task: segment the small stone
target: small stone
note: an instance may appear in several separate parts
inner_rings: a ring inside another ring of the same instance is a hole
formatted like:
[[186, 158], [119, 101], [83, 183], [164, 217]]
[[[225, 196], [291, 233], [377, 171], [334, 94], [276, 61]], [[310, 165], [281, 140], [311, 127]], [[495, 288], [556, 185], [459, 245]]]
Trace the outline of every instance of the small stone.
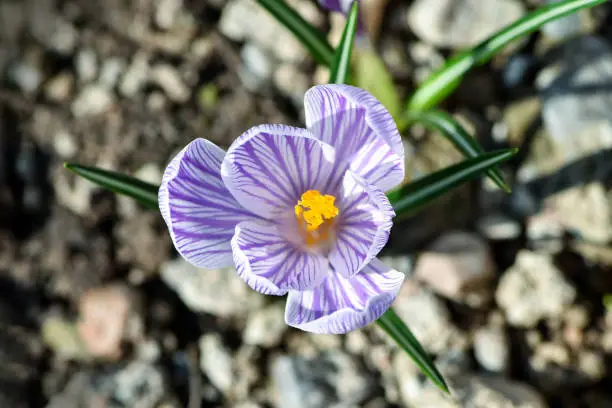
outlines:
[[204, 335], [199, 339], [200, 357], [200, 367], [202, 371], [209, 379], [213, 385], [223, 392], [227, 392], [232, 387], [233, 379], [233, 366], [230, 351], [225, 348], [222, 338], [217, 334], [212, 333]]
[[61, 73], [54, 77], [49, 80], [46, 84], [44, 88], [46, 97], [54, 102], [63, 103], [67, 101], [70, 97], [72, 92], [74, 81], [73, 76], [69, 73]]
[[562, 273], [553, 263], [550, 255], [536, 253], [525, 250], [521, 250], [518, 254], [514, 265], [506, 271], [500, 280], [495, 297], [498, 304], [504, 311], [510, 325], [528, 328], [533, 327], [542, 319], [561, 319], [564, 312], [574, 301], [576, 294], [576, 290], [564, 277]]
[[255, 310], [262, 305], [263, 297], [258, 293], [249, 288], [236, 274], [235, 268], [199, 269], [180, 258], [175, 260], [167, 262], [160, 267], [161, 276], [165, 283], [176, 291], [186, 305], [194, 311], [209, 313], [220, 317], [241, 316], [245, 315], [250, 311]]
[[301, 72], [294, 64], [285, 63], [277, 67], [274, 73], [274, 83], [281, 92], [292, 100], [296, 106], [300, 106], [303, 102], [303, 96], [309, 87], [309, 78]]
[[200, 37], [193, 41], [190, 47], [191, 56], [199, 61], [204, 60], [212, 56], [214, 52], [214, 43], [211, 38], [207, 37]]
[[76, 56], [76, 62], [75, 60], [76, 69], [79, 80], [84, 83], [91, 82], [95, 79], [98, 71], [97, 56], [94, 50], [90, 49], [82, 49]]
[[84, 294], [80, 300], [78, 330], [86, 347], [92, 355], [103, 358], [118, 359], [121, 355], [121, 344], [132, 307], [129, 295], [124, 288], [117, 286], [108, 286], [90, 290]]
[[184, 103], [189, 99], [191, 94], [190, 90], [184, 82], [174, 67], [168, 64], [158, 64], [152, 68], [150, 75], [152, 81], [162, 88], [168, 97], [173, 101], [177, 103]]
[[275, 389], [276, 405], [280, 407], [307, 408], [357, 406], [371, 396], [375, 388], [375, 383], [372, 377], [365, 371], [349, 356], [339, 351], [325, 352], [313, 358], [306, 358], [298, 356], [280, 356], [273, 361], [271, 369], [272, 381]]
[[281, 304], [275, 303], [265, 308], [257, 310], [248, 317], [247, 323], [243, 333], [243, 340], [245, 344], [267, 347], [273, 347], [280, 343], [282, 337], [287, 328], [284, 318], [284, 311]]
[[508, 369], [509, 359], [509, 342], [503, 328], [498, 325], [489, 325], [482, 328], [478, 329], [474, 335], [474, 355], [479, 364], [486, 370], [497, 373], [503, 373]]
[[107, 112], [111, 107], [114, 102], [114, 97], [105, 87], [95, 84], [89, 84], [79, 94], [71, 105], [73, 115], [78, 118], [82, 118], [90, 116], [96, 116]]
[[[163, 374], [160, 368], [141, 362], [133, 362], [111, 376], [102, 376], [99, 382], [99, 392], [104, 393], [108, 395], [108, 403], [113, 402], [120, 405], [118, 407], [149, 408], [155, 408], [160, 401], [169, 394], [169, 390]], [[91, 404], [85, 406], [93, 406], [95, 399]]]
[[429, 290], [408, 279], [405, 282], [394, 304], [395, 311], [411, 330], [415, 336], [426, 350], [432, 353], [439, 353], [449, 348], [454, 344], [462, 341], [462, 336], [458, 329], [454, 327], [450, 320], [450, 313], [444, 304]]
[[52, 349], [56, 356], [68, 359], [84, 360], [89, 357], [89, 353], [82, 341], [75, 324], [56, 317], [48, 317], [43, 323], [41, 329], [42, 339], [47, 346]]
[[414, 65], [414, 71], [413, 75], [417, 84], [423, 83], [433, 72], [441, 67], [444, 63], [444, 58], [432, 45], [421, 42], [416, 42], [409, 44], [408, 53]]
[[139, 179], [152, 184], [160, 184], [163, 176], [163, 174], [159, 166], [155, 163], [146, 163], [135, 172], [134, 176]]
[[247, 43], [243, 47], [240, 54], [244, 65], [239, 71], [239, 75], [244, 85], [251, 90], [254, 91], [266, 85], [271, 79], [273, 71], [273, 61], [268, 54], [259, 47], [251, 43]]
[[507, 25], [521, 18], [525, 12], [525, 8], [520, 2], [513, 0], [500, 0], [493, 2], [483, 2], [479, 0], [417, 0], [411, 6], [408, 13], [408, 24], [415, 34], [423, 40], [436, 46], [445, 47], [464, 48], [473, 46]]
[[159, 0], [157, 3], [157, 8], [155, 12], [155, 21], [158, 27], [163, 30], [168, 30], [172, 28], [175, 24], [175, 22], [179, 13], [184, 6], [182, 0]]
[[53, 142], [53, 147], [55, 151], [60, 157], [65, 159], [74, 157], [78, 151], [78, 146], [74, 137], [75, 136], [64, 130], [59, 130], [55, 135]]
[[494, 264], [487, 243], [478, 236], [468, 233], [458, 231], [445, 234], [437, 240], [419, 257], [415, 269], [415, 277], [426, 283], [438, 293], [451, 299], [477, 307], [481, 306], [491, 299], [491, 285], [494, 274]]
[[252, 42], [265, 51], [270, 53], [280, 60], [286, 62], [302, 62], [307, 56], [306, 49], [294, 36], [269, 13], [252, 0], [230, 0], [223, 10], [219, 24], [219, 31], [232, 40], [243, 42], [243, 41]]
[[[541, 28], [542, 33], [552, 40], [561, 41], [578, 35], [584, 30], [582, 22], [582, 17], [584, 17], [581, 12], [575, 12], [561, 18], [555, 19], [543, 25]], [[557, 3], [561, 0], [545, 0], [547, 4], [552, 4]]]
[[528, 85], [529, 79], [536, 67], [536, 60], [532, 55], [524, 54], [515, 54], [508, 57], [508, 59], [503, 69], [503, 83], [506, 88], [511, 89], [523, 85]]
[[519, 222], [512, 218], [500, 213], [485, 216], [479, 220], [478, 225], [479, 231], [488, 239], [493, 241], [510, 240], [517, 239], [521, 233], [521, 226]]
[[23, 61], [13, 66], [8, 75], [21, 90], [27, 93], [33, 93], [37, 91], [42, 81], [42, 75], [39, 69], [34, 64]]
[[126, 65], [124, 60], [120, 58], [109, 58], [103, 62], [100, 72], [99, 79], [100, 84], [105, 86], [110, 89], [115, 87], [119, 80], [124, 70]]
[[119, 84], [119, 90], [122, 95], [128, 97], [133, 97], [142, 90], [148, 79], [149, 75], [149, 58], [147, 54], [143, 53], [137, 53], [134, 57], [128, 68], [124, 73]]
[[73, 25], [61, 18], [56, 18], [53, 32], [48, 39], [44, 39], [46, 43], [48, 43], [51, 49], [53, 49], [57, 52], [66, 56], [71, 55], [74, 51], [78, 42], [79, 34], [78, 30]]

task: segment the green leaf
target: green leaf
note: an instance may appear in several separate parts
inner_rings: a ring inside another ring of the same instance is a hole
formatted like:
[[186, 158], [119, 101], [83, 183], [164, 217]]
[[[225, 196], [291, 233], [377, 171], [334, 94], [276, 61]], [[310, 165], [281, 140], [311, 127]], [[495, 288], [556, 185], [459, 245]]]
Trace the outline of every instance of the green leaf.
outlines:
[[397, 216], [403, 215], [404, 216], [412, 214], [426, 205], [439, 196], [464, 183], [478, 177], [482, 173], [491, 168], [511, 158], [517, 153], [518, 149], [504, 149], [502, 150], [482, 154], [476, 158], [470, 159], [423, 177], [388, 193], [387, 195], [395, 211]]
[[372, 47], [362, 48], [355, 48], [354, 85], [369, 92], [381, 102], [388, 110], [395, 120], [401, 116], [401, 100], [393, 80], [392, 76], [381, 58]]
[[77, 164], [65, 163], [64, 167], [72, 171], [82, 177], [111, 191], [131, 197], [137, 200], [148, 208], [158, 210], [158, 186], [151, 184], [130, 176], [117, 172], [105, 170], [94, 167], [82, 166]]
[[391, 307], [377, 320], [377, 324], [406, 352], [409, 356], [428, 378], [432, 381], [444, 392], [449, 393], [449, 390], [442, 375], [438, 371], [430, 357], [422, 347], [410, 330]]
[[282, 0], [257, 0], [259, 4], [269, 12], [282, 24], [295, 35], [298, 40], [308, 49], [314, 59], [322, 65], [331, 66], [334, 59], [334, 49], [327, 41], [322, 33], [305, 20], [294, 10]]
[[340, 43], [337, 48], [331, 70], [329, 83], [342, 84], [346, 83], [349, 71], [351, 60], [351, 56], [355, 34], [357, 27], [359, 3], [355, 0], [350, 10]]
[[[438, 131], [444, 136], [467, 158], [475, 158], [482, 154], [483, 150], [474, 138], [468, 133], [466, 129], [449, 114], [445, 112], [434, 110], [420, 112], [418, 111], [408, 113], [408, 119], [409, 123], [419, 122], [424, 124], [427, 127]], [[511, 191], [509, 185], [505, 182], [501, 173], [497, 167], [487, 170], [487, 174], [497, 186], [509, 193]]]
[[407, 104], [407, 110], [412, 111], [420, 111], [429, 109], [435, 106], [450, 94], [459, 84], [464, 74], [471, 69], [488, 61], [498, 52], [511, 42], [540, 28], [543, 24], [560, 18], [584, 8], [592, 7], [603, 3], [609, 0], [567, 0], [545, 6], [529, 14], [523, 18], [509, 25], [471, 49], [460, 53], [451, 59], [437, 72], [432, 75], [412, 96]]

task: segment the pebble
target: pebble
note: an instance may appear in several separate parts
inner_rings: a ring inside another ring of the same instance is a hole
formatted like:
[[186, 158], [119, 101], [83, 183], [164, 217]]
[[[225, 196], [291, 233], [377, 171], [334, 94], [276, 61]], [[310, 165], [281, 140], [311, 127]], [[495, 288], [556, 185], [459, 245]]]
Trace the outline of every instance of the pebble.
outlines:
[[510, 240], [517, 239], [521, 233], [521, 226], [518, 221], [502, 213], [494, 213], [480, 218], [478, 222], [478, 230], [488, 239], [494, 241]]
[[419, 257], [415, 269], [415, 277], [426, 283], [436, 292], [455, 301], [463, 302], [475, 307], [480, 307], [490, 300], [495, 269], [490, 250], [486, 242], [477, 235], [460, 231], [453, 231], [443, 235], [438, 239]]
[[374, 380], [368, 372], [362, 369], [352, 357], [340, 351], [324, 352], [315, 357], [309, 358], [292, 355], [283, 355], [276, 358], [272, 363], [271, 372], [272, 381], [275, 391], [276, 406], [282, 407], [303, 408], [338, 407], [361, 406], [360, 404], [373, 394], [376, 384]]
[[229, 391], [233, 384], [233, 367], [231, 353], [224, 345], [223, 340], [220, 335], [214, 333], [210, 333], [202, 336], [199, 341], [200, 355], [200, 367], [202, 371], [209, 379], [211, 383], [221, 391], [225, 392]]
[[504, 310], [508, 323], [513, 326], [527, 328], [533, 327], [542, 319], [561, 319], [565, 310], [571, 306], [576, 296], [576, 290], [565, 278], [562, 272], [554, 265], [550, 255], [537, 253], [522, 249], [517, 255], [514, 265], [505, 272], [499, 282], [495, 297], [500, 308]]
[[277, 302], [267, 307], [255, 311], [249, 316], [243, 334], [243, 343], [250, 345], [255, 345], [265, 347], [272, 347], [279, 344], [285, 331], [288, 329], [284, 319], [284, 312], [283, 305]]
[[439, 353], [449, 348], [457, 342], [462, 341], [462, 336], [458, 329], [451, 323], [449, 311], [444, 304], [429, 290], [410, 280], [406, 280], [394, 304], [394, 308], [399, 317], [403, 320], [426, 350], [432, 353]]
[[16, 64], [10, 69], [9, 76], [21, 90], [27, 93], [33, 93], [37, 91], [42, 81], [42, 74], [37, 66], [31, 63], [22, 61]]
[[177, 103], [184, 103], [190, 98], [191, 94], [189, 87], [184, 82], [175, 68], [168, 64], [158, 64], [151, 69], [150, 76], [151, 81], [161, 87], [168, 97], [173, 101]]
[[54, 150], [58, 155], [60, 157], [66, 159], [74, 157], [78, 151], [78, 146], [75, 139], [75, 136], [63, 129], [58, 131], [55, 135], [53, 139], [53, 146]]
[[90, 355], [82, 340], [74, 323], [65, 320], [61, 318], [52, 316], [44, 320], [41, 329], [41, 334], [43, 341], [53, 352], [55, 356], [64, 359], [87, 360]]
[[45, 94], [48, 99], [54, 102], [63, 103], [67, 102], [71, 95], [74, 83], [74, 77], [69, 73], [61, 73], [50, 79], [45, 85], [44, 90]]
[[163, 263], [160, 269], [162, 280], [177, 293], [186, 305], [195, 312], [206, 312], [221, 317], [242, 316], [261, 307], [264, 297], [251, 289], [236, 275], [235, 269], [231, 267], [205, 270], [197, 268], [181, 258]]
[[126, 97], [132, 98], [139, 92], [140, 92], [147, 82], [149, 74], [149, 57], [146, 53], [138, 52], [134, 57], [121, 79], [119, 86], [119, 90], [122, 95]]
[[496, 373], [503, 373], [508, 369], [510, 353], [509, 348], [509, 342], [503, 327], [495, 324], [490, 324], [479, 329], [475, 332], [473, 340], [474, 354], [477, 361], [485, 370]]
[[296, 65], [288, 63], [283, 63], [275, 69], [273, 76], [274, 83], [279, 90], [285, 95], [291, 99], [296, 106], [301, 106], [303, 103], [303, 98], [304, 94], [308, 89], [310, 84], [309, 79]]
[[172, 28], [175, 24], [178, 15], [181, 10], [184, 6], [182, 0], [159, 0], [157, 3], [157, 9], [156, 7], [154, 18], [155, 18], [155, 22], [160, 29], [164, 30], [168, 30]]
[[521, 18], [525, 13], [525, 8], [520, 1], [512, 0], [502, 0], [483, 2], [479, 0], [418, 0], [413, 3], [408, 12], [408, 24], [415, 34], [424, 41], [436, 46], [443, 47], [461, 48], [470, 47], [475, 45], [503, 27]]
[[109, 58], [104, 61], [101, 68], [99, 78], [99, 82], [103, 85], [110, 89], [115, 87], [119, 81], [120, 77], [124, 70], [126, 64], [124, 60], [120, 58]]
[[282, 25], [268, 12], [252, 0], [230, 0], [224, 8], [219, 23], [219, 30], [227, 37], [238, 42], [251, 42], [273, 55], [281, 61], [297, 63], [303, 61], [308, 55], [303, 45]]
[[[545, 24], [541, 28], [542, 33], [549, 38], [556, 41], [561, 41], [579, 35], [583, 30], [582, 17], [584, 17], [583, 13], [579, 12], [575, 12], [564, 17], [556, 19]], [[552, 4], [560, 2], [562, 0], [544, 0], [548, 4]]]
[[242, 47], [240, 55], [243, 61], [243, 65], [238, 73], [244, 85], [251, 91], [255, 91], [263, 87], [270, 81], [272, 76], [274, 63], [270, 56], [263, 50], [259, 47], [251, 43], [247, 43]]
[[91, 82], [95, 79], [98, 72], [98, 59], [96, 54], [94, 50], [87, 48], [79, 51], [76, 56], [75, 62], [77, 75], [80, 82], [86, 83]]
[[126, 289], [120, 286], [113, 285], [93, 289], [85, 293], [79, 301], [79, 314], [78, 331], [87, 350], [95, 357], [111, 359], [118, 359], [121, 355], [121, 346], [128, 320], [133, 308], [131, 296]]
[[114, 96], [104, 86], [97, 84], [88, 84], [77, 96], [71, 106], [73, 115], [77, 118], [81, 118], [100, 115], [108, 111], [114, 102]]

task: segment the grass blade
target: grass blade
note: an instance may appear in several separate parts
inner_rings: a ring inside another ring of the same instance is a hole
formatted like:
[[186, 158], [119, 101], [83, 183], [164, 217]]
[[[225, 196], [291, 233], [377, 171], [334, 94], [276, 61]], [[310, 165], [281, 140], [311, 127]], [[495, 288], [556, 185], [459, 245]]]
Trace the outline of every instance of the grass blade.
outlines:
[[332, 65], [334, 58], [334, 49], [327, 41], [322, 33], [305, 20], [294, 10], [282, 0], [257, 0], [259, 4], [269, 12], [282, 24], [293, 33], [296, 37], [309, 51], [314, 59], [319, 63], [328, 67]]
[[63, 166], [80, 176], [111, 191], [134, 198], [148, 208], [158, 210], [158, 186], [151, 184], [130, 176], [117, 172], [105, 170], [94, 167], [83, 166], [66, 162]]
[[[419, 122], [423, 124], [427, 127], [438, 131], [444, 136], [467, 158], [476, 158], [484, 152], [475, 139], [468, 133], [466, 129], [449, 114], [445, 112], [434, 110], [419, 112], [410, 112], [409, 117], [409, 123]], [[511, 188], [505, 181], [501, 173], [497, 167], [487, 170], [488, 177], [499, 187], [509, 193]]]
[[415, 181], [390, 192], [387, 195], [395, 211], [397, 216], [404, 215], [409, 215], [422, 208], [436, 198], [443, 194], [460, 185], [477, 177], [487, 170], [511, 158], [517, 153], [518, 149], [504, 149], [502, 150], [482, 154], [476, 158], [470, 159], [423, 177]]
[[538, 29], [544, 24], [580, 10], [598, 5], [609, 0], [567, 0], [562, 2], [547, 5], [529, 14], [523, 18], [511, 24], [474, 47], [473, 49], [462, 52], [450, 60], [437, 72], [432, 75], [412, 96], [407, 104], [407, 110], [412, 111], [420, 111], [427, 110], [435, 106], [451, 93], [459, 84], [463, 75], [474, 67], [485, 63], [504, 47], [513, 41]]
[[405, 351], [414, 362], [428, 378], [444, 392], [450, 393], [444, 379], [437, 369], [429, 356], [415, 337], [410, 330], [391, 307], [377, 320], [377, 324]]
[[348, 15], [346, 24], [342, 36], [341, 40], [336, 50], [331, 70], [329, 83], [342, 84], [346, 83], [350, 67], [351, 57], [355, 34], [357, 26], [359, 11], [358, 13], [359, 6], [357, 1], [354, 1]]

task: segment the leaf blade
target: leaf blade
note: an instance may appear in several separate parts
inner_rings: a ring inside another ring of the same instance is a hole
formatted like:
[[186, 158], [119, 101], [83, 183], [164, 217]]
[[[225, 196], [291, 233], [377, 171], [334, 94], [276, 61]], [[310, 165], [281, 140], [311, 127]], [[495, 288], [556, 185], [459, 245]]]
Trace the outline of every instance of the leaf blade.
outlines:
[[404, 350], [424, 374], [437, 386], [443, 391], [448, 394], [450, 393], [447, 385], [443, 377], [427, 353], [410, 330], [391, 307], [378, 319], [376, 323]]
[[[461, 124], [456, 121], [451, 115], [445, 112], [436, 110], [431, 110], [427, 111], [419, 111], [411, 112], [408, 116], [409, 123], [419, 122], [427, 127], [438, 131], [444, 136], [467, 158], [475, 158], [484, 153], [483, 149]], [[510, 186], [505, 181], [502, 174], [497, 167], [486, 170], [488, 177], [500, 188], [509, 193], [511, 192]]]
[[451, 59], [439, 70], [427, 79], [412, 96], [407, 103], [406, 109], [410, 111], [430, 109], [435, 106], [450, 94], [460, 84], [462, 76], [471, 69], [488, 61], [500, 50], [513, 41], [540, 28], [544, 24], [585, 8], [593, 7], [610, 0], [567, 0], [562, 2], [554, 3], [543, 7], [512, 23], [483, 41], [471, 49], [460, 53]]
[[329, 83], [342, 84], [346, 83], [348, 76], [350, 66], [352, 50], [353, 48], [359, 12], [359, 3], [355, 0], [351, 7], [343, 33], [339, 44], [336, 50], [333, 62], [331, 68]]
[[441, 195], [458, 186], [477, 177], [488, 169], [501, 163], [511, 158], [517, 153], [518, 149], [504, 149], [488, 153], [484, 153], [474, 159], [469, 159], [426, 176], [390, 192], [387, 195], [398, 217], [409, 215], [422, 208]]
[[111, 191], [131, 197], [137, 200], [147, 207], [154, 210], [158, 209], [158, 186], [143, 181], [131, 176], [121, 173], [102, 169], [95, 167], [81, 165], [73, 163], [64, 163], [64, 167], [78, 175], [94, 183]]
[[292, 8], [282, 0], [257, 0], [257, 2], [269, 12], [282, 24], [295, 35], [295, 36], [309, 51], [314, 59], [319, 63], [328, 67], [332, 65], [334, 57], [334, 50], [321, 33], [303, 18]]

